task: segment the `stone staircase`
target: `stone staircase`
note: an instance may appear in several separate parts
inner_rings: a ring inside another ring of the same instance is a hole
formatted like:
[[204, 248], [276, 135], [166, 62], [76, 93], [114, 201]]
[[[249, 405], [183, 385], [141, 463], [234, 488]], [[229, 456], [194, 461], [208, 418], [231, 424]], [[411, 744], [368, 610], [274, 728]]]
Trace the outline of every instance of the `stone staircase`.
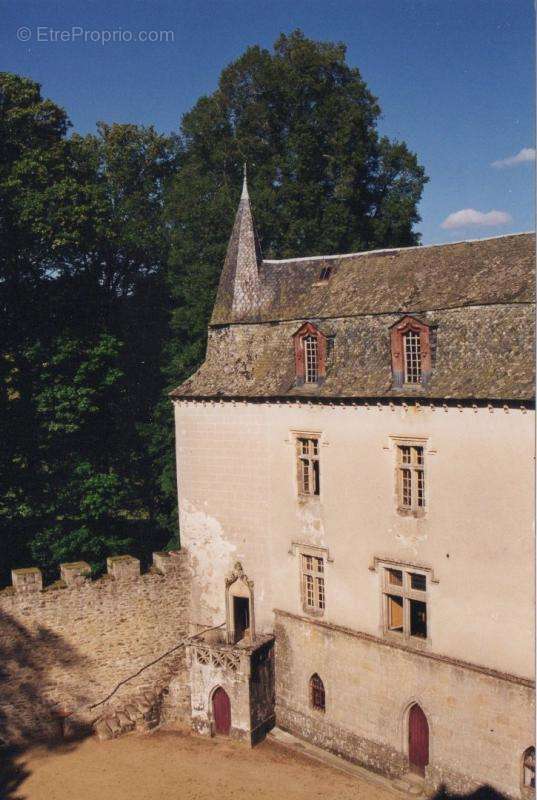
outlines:
[[160, 721], [160, 710], [163, 698], [163, 691], [158, 692], [149, 690], [145, 690], [131, 697], [119, 708], [110, 709], [93, 723], [93, 730], [98, 739], [102, 741], [118, 737], [135, 730], [139, 732], [147, 732], [156, 727]]
[[423, 778], [413, 773], [406, 773], [406, 774], [397, 779], [392, 780], [392, 785], [395, 789], [404, 793], [404, 794], [413, 796], [417, 798], [424, 796], [424, 783]]

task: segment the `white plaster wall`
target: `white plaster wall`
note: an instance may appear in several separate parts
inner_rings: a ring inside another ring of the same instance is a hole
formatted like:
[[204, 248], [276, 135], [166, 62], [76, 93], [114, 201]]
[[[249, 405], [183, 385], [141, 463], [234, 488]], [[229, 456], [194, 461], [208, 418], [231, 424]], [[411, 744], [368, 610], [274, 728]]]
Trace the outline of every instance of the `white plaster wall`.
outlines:
[[[438, 583], [428, 583], [429, 648], [438, 653], [526, 677], [533, 673], [533, 413], [519, 410], [395, 407], [336, 407], [302, 404], [176, 403], [176, 428], [181, 540], [190, 553], [194, 570], [193, 615], [197, 623], [216, 624], [224, 621], [224, 578], [238, 559], [254, 583], [257, 631], [272, 631], [274, 607], [302, 615], [299, 587], [299, 561], [291, 546], [295, 542], [326, 546], [333, 561], [326, 566], [326, 621], [375, 635], [382, 635], [379, 574], [369, 569], [375, 556], [418, 563], [432, 568]], [[395, 451], [391, 436], [425, 437], [427, 512], [422, 520], [397, 515], [395, 497]], [[297, 496], [293, 430], [321, 431], [321, 496], [302, 502]]]

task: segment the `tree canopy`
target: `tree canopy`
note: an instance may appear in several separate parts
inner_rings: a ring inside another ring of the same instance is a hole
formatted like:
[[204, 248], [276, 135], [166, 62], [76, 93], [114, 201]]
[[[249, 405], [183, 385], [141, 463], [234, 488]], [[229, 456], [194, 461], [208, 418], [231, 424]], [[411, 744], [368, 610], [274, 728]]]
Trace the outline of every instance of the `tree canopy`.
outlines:
[[41, 96], [38, 84], [6, 73], [0, 75], [0, 296], [3, 318], [0, 388], [0, 411], [3, 423], [0, 494], [1, 568], [36, 562], [51, 574], [58, 562], [83, 558], [100, 567], [105, 555], [128, 548], [137, 553], [170, 537], [156, 522], [160, 500], [146, 433], [162, 389], [160, 354], [170, 309], [163, 278], [169, 243], [162, 214], [164, 183], [176, 166], [174, 141], [151, 130], [129, 125], [100, 125], [95, 135], [67, 137], [69, 123], [64, 111]]
[[202, 358], [207, 324], [238, 200], [243, 162], [248, 165], [250, 193], [264, 257], [277, 258], [359, 251], [378, 247], [416, 245], [420, 239], [413, 226], [419, 221], [418, 204], [427, 178], [416, 157], [403, 142], [393, 142], [378, 134], [380, 107], [362, 79], [359, 70], [347, 65], [345, 45], [313, 41], [296, 31], [290, 35], [281, 35], [271, 51], [254, 46], [223, 70], [217, 90], [209, 97], [202, 97], [182, 121], [180, 135], [181, 167], [171, 186], [166, 206], [173, 233], [168, 285], [175, 300], [174, 329], [178, 340], [171, 371], [176, 380], [185, 377]]
[[177, 526], [172, 414], [166, 391], [182, 382], [203, 360], [207, 326], [240, 192], [243, 162], [248, 164], [250, 193], [264, 257], [280, 258], [419, 244], [417, 207], [427, 178], [416, 157], [404, 144], [379, 135], [380, 106], [356, 69], [347, 65], [344, 45], [313, 41], [298, 31], [278, 38], [272, 51], [254, 46], [223, 70], [216, 90], [184, 115], [177, 136], [164, 136], [151, 127], [100, 123], [93, 135], [72, 135], [66, 111], [42, 96], [39, 85], [30, 79], [0, 72], [0, 303], [4, 317], [0, 359], [0, 410], [3, 432], [0, 454], [0, 579], [11, 567], [38, 563], [51, 577], [60, 561], [84, 558], [99, 567], [107, 554], [130, 551], [144, 558], [174, 538]]

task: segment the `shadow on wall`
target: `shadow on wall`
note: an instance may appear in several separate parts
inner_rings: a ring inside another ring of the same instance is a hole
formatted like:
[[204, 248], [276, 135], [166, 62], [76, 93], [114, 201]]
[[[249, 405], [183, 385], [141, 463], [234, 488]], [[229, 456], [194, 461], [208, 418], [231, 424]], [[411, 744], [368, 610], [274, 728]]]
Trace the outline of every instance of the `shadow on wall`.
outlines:
[[484, 785], [469, 793], [465, 794], [458, 794], [449, 792], [444, 785], [441, 785], [435, 794], [432, 796], [430, 800], [508, 800], [507, 796], [499, 792], [489, 785]]
[[[80, 667], [88, 660], [81, 656], [58, 635], [43, 627], [38, 627], [31, 632], [5, 612], [0, 612], [0, 800], [23, 800], [23, 796], [16, 792], [29, 773], [21, 759], [26, 747], [38, 741], [47, 747], [66, 749], [88, 734], [88, 727], [67, 715], [71, 712], [88, 706], [88, 701], [80, 692]], [[68, 698], [69, 706], [63, 706], [57, 701], [60, 693], [63, 698]], [[78, 672], [76, 684], [74, 675], [71, 685], [70, 670], [76, 667]]]

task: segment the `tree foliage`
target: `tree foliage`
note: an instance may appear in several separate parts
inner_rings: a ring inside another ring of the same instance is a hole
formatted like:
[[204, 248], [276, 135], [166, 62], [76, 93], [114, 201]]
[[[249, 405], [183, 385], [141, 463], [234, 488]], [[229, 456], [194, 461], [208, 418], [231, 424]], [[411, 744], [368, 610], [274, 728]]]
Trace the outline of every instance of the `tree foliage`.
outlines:
[[101, 567], [106, 554], [130, 550], [143, 557], [177, 531], [172, 412], [166, 392], [190, 374], [203, 360], [207, 325], [239, 195], [244, 161], [248, 164], [250, 192], [265, 257], [278, 258], [417, 244], [418, 203], [427, 177], [407, 145], [379, 136], [380, 107], [357, 70], [346, 63], [344, 45], [311, 41], [298, 31], [278, 39], [272, 51], [253, 46], [222, 71], [217, 89], [184, 116], [177, 137], [162, 136], [151, 127], [100, 123], [94, 135], [69, 135], [70, 123], [64, 110], [42, 96], [39, 85], [26, 78], [0, 72], [0, 304], [4, 321], [0, 359], [0, 412], [3, 432], [0, 453], [0, 578], [13, 566], [37, 563], [51, 575], [60, 561], [84, 558]]
[[1, 458], [0, 519], [3, 568], [36, 561], [50, 573], [59, 561], [84, 558], [100, 566], [106, 554], [130, 549], [143, 555], [170, 536], [158, 526], [160, 500], [157, 478], [147, 444], [153, 409], [162, 392], [161, 350], [170, 308], [164, 283], [168, 241], [162, 214], [164, 183], [175, 167], [176, 149], [172, 139], [133, 125], [99, 125], [96, 135], [66, 138], [69, 123], [63, 110], [41, 97], [37, 83], [4, 73], [0, 77], [0, 138], [3, 155], [0, 170], [0, 295], [4, 317], [0, 382], [0, 408], [4, 430]]
[[168, 213], [173, 232], [169, 288], [177, 300], [174, 322], [178, 345], [172, 361], [174, 377], [185, 377], [202, 358], [206, 327], [238, 199], [243, 163], [248, 163], [250, 193], [265, 258], [276, 258], [358, 251], [377, 247], [415, 245], [420, 239], [413, 227], [419, 220], [417, 208], [426, 179], [423, 169], [404, 143], [390, 141], [378, 134], [380, 107], [362, 79], [359, 70], [346, 64], [344, 45], [311, 41], [298, 31], [276, 40], [273, 52], [253, 46], [223, 71], [216, 92], [202, 99], [183, 117], [180, 140], [182, 168], [175, 177], [168, 201]]
[[[167, 349], [167, 374], [170, 387], [189, 376], [204, 358], [208, 322], [240, 192], [243, 163], [248, 164], [249, 188], [264, 257], [279, 258], [359, 251], [374, 248], [419, 244], [419, 235], [413, 228], [419, 220], [418, 205], [427, 178], [416, 157], [403, 142], [391, 141], [379, 135], [380, 106], [361, 78], [360, 71], [347, 65], [345, 45], [312, 41], [299, 31], [278, 37], [273, 52], [254, 46], [223, 70], [216, 92], [200, 99], [182, 121], [180, 136], [181, 169], [173, 180], [167, 200], [167, 213], [173, 235], [168, 274], [169, 289], [174, 301], [171, 340]], [[170, 485], [172, 444], [163, 427], [162, 459], [165, 491]]]

